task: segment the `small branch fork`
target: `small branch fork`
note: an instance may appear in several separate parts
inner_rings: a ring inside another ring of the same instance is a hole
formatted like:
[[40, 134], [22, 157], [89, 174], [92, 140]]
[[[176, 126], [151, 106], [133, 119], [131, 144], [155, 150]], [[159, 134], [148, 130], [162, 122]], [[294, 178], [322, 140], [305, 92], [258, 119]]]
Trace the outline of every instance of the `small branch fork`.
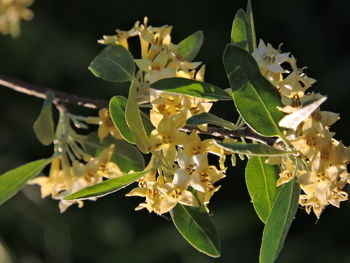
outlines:
[[[90, 98], [83, 97], [47, 88], [42, 87], [19, 80], [11, 77], [0, 75], [0, 85], [21, 93], [43, 99], [47, 97], [46, 93], [51, 92], [55, 94], [55, 98], [54, 102], [56, 105], [60, 105], [64, 103], [73, 104], [87, 108], [94, 109], [108, 108], [109, 103], [107, 100]], [[239, 129], [234, 131], [216, 127], [208, 127], [207, 131], [203, 131], [194, 126], [187, 126], [180, 129], [185, 132], [190, 132], [193, 130], [199, 131], [197, 133], [209, 135], [215, 137], [234, 137], [238, 138], [240, 137], [249, 139], [257, 141], [264, 144], [273, 145], [276, 139], [262, 136], [257, 134], [248, 127], [243, 129]]]

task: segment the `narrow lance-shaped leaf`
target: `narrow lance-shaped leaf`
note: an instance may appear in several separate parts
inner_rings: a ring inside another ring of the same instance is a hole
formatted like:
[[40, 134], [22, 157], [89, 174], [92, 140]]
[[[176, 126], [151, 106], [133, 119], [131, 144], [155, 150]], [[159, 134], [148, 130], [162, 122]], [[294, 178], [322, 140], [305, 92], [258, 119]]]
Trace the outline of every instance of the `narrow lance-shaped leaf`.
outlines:
[[121, 96], [114, 96], [110, 101], [109, 106], [109, 110], [111, 118], [116, 128], [124, 139], [129, 142], [135, 144], [135, 139], [128, 125], [127, 124], [125, 116], [125, 112], [127, 103], [127, 99], [125, 97]]
[[107, 195], [115, 192], [129, 185], [139, 179], [150, 171], [151, 170], [147, 170], [145, 171], [137, 172], [123, 175], [123, 176], [115, 178], [109, 179], [100, 183], [90, 186], [87, 187], [83, 189], [64, 198], [65, 200], [86, 199], [92, 197], [99, 197]]
[[170, 213], [174, 224], [182, 236], [194, 247], [201, 252], [215, 258], [220, 256], [220, 240], [218, 236], [216, 228], [205, 209], [202, 207], [198, 207], [184, 206], [180, 204], [177, 204]]
[[195, 58], [199, 51], [201, 47], [203, 42], [204, 36], [202, 31], [197, 31], [184, 39], [177, 45], [177, 49], [180, 56], [181, 56], [188, 61], [192, 61]]
[[240, 142], [234, 143], [228, 143], [219, 141], [215, 141], [216, 144], [220, 147], [229, 152], [230, 152], [238, 154], [243, 154], [251, 156], [275, 156], [286, 155], [295, 153], [297, 152], [286, 151], [278, 149], [275, 148], [264, 144], [258, 144], [238, 143]]
[[261, 263], [273, 263], [277, 258], [283, 246], [285, 239], [295, 215], [297, 210], [299, 200], [300, 192], [300, 186], [296, 183], [294, 178], [289, 182], [283, 185], [277, 198], [264, 228], [259, 258]]
[[137, 101], [136, 92], [136, 80], [134, 80], [131, 85], [130, 88], [129, 92], [129, 96], [126, 108], [125, 113], [126, 120], [132, 134], [135, 139], [136, 144], [140, 150], [144, 153], [150, 152], [149, 151], [149, 139], [146, 132], [142, 119], [138, 105]]
[[266, 158], [262, 157], [251, 157], [248, 161], [245, 172], [245, 178], [248, 191], [253, 203], [254, 208], [257, 214], [262, 222], [266, 223], [268, 217], [271, 211], [277, 196], [280, 188], [276, 186], [278, 177], [280, 170], [277, 165], [270, 165], [265, 163]]
[[6, 201], [18, 192], [27, 182], [27, 181], [31, 179], [40, 173], [44, 168], [47, 165], [51, 162], [51, 159], [39, 159], [41, 160], [34, 161], [21, 166], [9, 171], [5, 173], [0, 176], [0, 205]]
[[50, 92], [48, 92], [40, 113], [38, 117], [34, 123], [33, 128], [36, 136], [40, 142], [44, 145], [49, 145], [53, 142], [54, 138], [54, 125], [52, 113], [52, 102], [54, 101], [55, 97], [54, 93]]
[[165, 78], [167, 79], [162, 79], [150, 85], [150, 87], [157, 90], [161, 90], [172, 93], [188, 95], [191, 96], [215, 101], [220, 100], [232, 100], [231, 96], [222, 89], [211, 84], [188, 79], [184, 78]]
[[208, 124], [212, 124], [221, 127], [231, 130], [236, 130], [237, 128], [237, 126], [233, 123], [224, 119], [221, 118], [213, 114], [204, 112], [193, 116], [187, 120], [187, 125], [195, 125]]
[[265, 136], [283, 136], [282, 132], [278, 125], [279, 122], [284, 115], [277, 107], [281, 107], [280, 95], [276, 88], [267, 80], [262, 76], [255, 60], [248, 52], [234, 45], [227, 45], [224, 54], [224, 63], [225, 67], [233, 93], [233, 98], [238, 111], [246, 123], [256, 132]]
[[254, 18], [252, 9], [251, 0], [248, 0], [246, 13], [247, 21], [247, 29], [248, 35], [247, 33], [248, 38], [249, 48], [250, 53], [252, 53], [256, 48], [256, 35], [255, 31]]
[[131, 81], [133, 78], [135, 70], [135, 64], [132, 56], [129, 51], [120, 45], [109, 45], [102, 50], [95, 58], [90, 64], [89, 69], [95, 76], [103, 79], [108, 81], [117, 82], [122, 82]]

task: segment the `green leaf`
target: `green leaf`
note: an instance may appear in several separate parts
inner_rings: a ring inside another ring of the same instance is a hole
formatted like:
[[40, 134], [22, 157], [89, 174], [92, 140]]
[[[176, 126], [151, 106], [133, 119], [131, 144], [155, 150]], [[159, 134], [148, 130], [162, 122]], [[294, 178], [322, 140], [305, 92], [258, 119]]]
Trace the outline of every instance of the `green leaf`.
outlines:
[[125, 97], [121, 96], [114, 96], [110, 101], [109, 106], [109, 110], [111, 118], [116, 128], [124, 139], [129, 142], [135, 144], [135, 139], [133, 135], [130, 130], [129, 126], [127, 124], [125, 116], [125, 112], [127, 103], [127, 99]]
[[177, 45], [178, 53], [184, 58], [188, 61], [192, 61], [195, 58], [199, 51], [201, 47], [203, 42], [204, 36], [202, 31], [197, 31], [184, 39]]
[[246, 25], [247, 27], [246, 13], [241, 9], [240, 8], [237, 12], [233, 21], [231, 32], [231, 43], [236, 45], [248, 51], [248, 45], [247, 32]]
[[253, 13], [252, 9], [251, 0], [248, 0], [247, 7], [246, 15], [247, 19], [247, 29], [248, 35], [247, 33], [248, 38], [249, 48], [250, 53], [251, 53], [257, 48], [256, 43], [256, 37], [254, 21]]
[[109, 179], [100, 183], [87, 187], [64, 198], [64, 200], [68, 200], [85, 199], [92, 197], [101, 197], [115, 192], [124, 188], [139, 179], [146, 174], [150, 172], [150, 169], [145, 171], [137, 172], [124, 175], [120, 177]]
[[108, 81], [117, 82], [122, 82], [131, 81], [133, 78], [135, 70], [135, 64], [132, 56], [129, 51], [122, 46], [118, 45], [109, 45], [102, 50], [95, 58], [90, 64], [89, 69], [96, 77], [101, 78]]
[[236, 130], [238, 127], [234, 124], [233, 123], [223, 119], [213, 114], [204, 112], [206, 113], [201, 113], [193, 116], [188, 119], [187, 121], [187, 125], [195, 125], [208, 124], [212, 124], [221, 127], [231, 130]]
[[300, 188], [299, 184], [295, 183], [295, 178], [289, 182], [283, 185], [277, 198], [264, 228], [262, 242], [259, 259], [260, 259], [259, 263], [273, 263], [277, 258], [282, 248], [287, 234], [296, 213], [298, 205], [300, 193]]
[[238, 154], [245, 154], [251, 156], [275, 156], [286, 155], [296, 153], [296, 152], [280, 150], [270, 146], [263, 144], [258, 144], [238, 143], [240, 142], [234, 143], [227, 143], [219, 141], [215, 141], [216, 144], [220, 147], [229, 152], [235, 153]]
[[51, 159], [39, 159], [41, 160], [34, 161], [21, 166], [9, 171], [5, 173], [0, 176], [0, 205], [2, 204], [18, 192], [27, 182], [27, 181], [31, 179], [40, 173], [44, 168], [47, 165], [51, 162]]
[[33, 126], [34, 132], [39, 141], [44, 145], [49, 145], [53, 142], [55, 134], [54, 133], [54, 125], [52, 113], [52, 104], [55, 98], [55, 97], [54, 93], [50, 92], [48, 92], [42, 108], [40, 113]]
[[284, 115], [277, 107], [282, 107], [280, 99], [280, 95], [276, 88], [267, 80], [262, 76], [256, 62], [252, 56], [245, 50], [233, 45], [227, 45], [224, 54], [224, 65], [233, 93], [232, 93], [235, 104], [238, 111], [244, 120], [253, 130], [262, 135], [267, 136], [283, 136], [278, 124]]
[[253, 15], [251, 4], [251, 1], [249, 0], [247, 7], [247, 12], [245, 12], [241, 9], [237, 11], [232, 25], [231, 34], [231, 43], [237, 46], [246, 50], [251, 54], [256, 48], [256, 40]]
[[184, 206], [178, 203], [173, 209], [170, 213], [174, 224], [182, 236], [195, 248], [201, 252], [215, 258], [220, 256], [220, 240], [218, 236], [217, 231], [214, 224], [210, 218], [208, 214], [203, 207], [196, 207]]
[[111, 161], [116, 163], [122, 172], [128, 173], [131, 170], [135, 171], [139, 171], [143, 170], [145, 165], [144, 158], [140, 151], [134, 146], [122, 140], [118, 140], [111, 136], [106, 137], [101, 143], [100, 139], [98, 137], [97, 132], [93, 132], [84, 138], [84, 139], [81, 143], [85, 152], [93, 156], [97, 157], [102, 150], [108, 147], [112, 144], [115, 144], [115, 150], [111, 158]]
[[149, 139], [143, 123], [140, 111], [138, 106], [136, 92], [136, 83], [137, 82], [133, 81], [130, 87], [128, 101], [126, 106], [125, 113], [126, 121], [135, 140], [136, 144], [140, 150], [144, 153], [148, 153], [149, 151]]
[[167, 79], [162, 79], [150, 85], [150, 87], [154, 89], [161, 90], [171, 93], [182, 94], [200, 98], [202, 98], [216, 101], [217, 100], [232, 100], [232, 97], [222, 89], [210, 84], [203, 82], [201, 82], [184, 78], [165, 78]]
[[140, 111], [141, 115], [141, 118], [147, 135], [150, 136], [151, 133], [155, 128], [151, 122], [150, 119], [144, 112]]
[[276, 186], [278, 177], [280, 170], [277, 165], [270, 165], [265, 163], [267, 158], [259, 157], [251, 157], [248, 161], [245, 172], [246, 186], [247, 184], [248, 191], [253, 203], [254, 208], [257, 214], [262, 222], [266, 223], [268, 217], [271, 211], [277, 196], [280, 188]]

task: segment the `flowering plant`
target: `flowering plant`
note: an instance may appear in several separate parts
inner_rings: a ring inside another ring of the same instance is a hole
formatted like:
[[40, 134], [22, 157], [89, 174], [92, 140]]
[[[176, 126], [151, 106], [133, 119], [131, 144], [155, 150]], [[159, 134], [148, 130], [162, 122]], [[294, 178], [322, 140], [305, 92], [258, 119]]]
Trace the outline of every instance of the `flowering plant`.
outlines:
[[[211, 219], [209, 201], [220, 188], [219, 181], [227, 175], [227, 166], [236, 166], [236, 157], [248, 160], [245, 174], [247, 187], [257, 214], [265, 225], [260, 253], [260, 262], [275, 262], [299, 205], [305, 208], [307, 213], [313, 212], [318, 219], [328, 205], [339, 207], [341, 201], [347, 200], [347, 194], [343, 189], [349, 181], [347, 167], [350, 157], [350, 150], [335, 138], [329, 127], [339, 119], [338, 114], [320, 110], [320, 105], [326, 100], [326, 96], [306, 91], [316, 82], [302, 71], [306, 68], [299, 68], [293, 56], [260, 40], [257, 46], [251, 6], [249, 1], [247, 11], [239, 10], [234, 18], [231, 35], [231, 42], [224, 51], [223, 62], [231, 88], [225, 90], [204, 81], [205, 67], [201, 62], [192, 62], [204, 41], [202, 32], [197, 32], [175, 45], [171, 39], [171, 26], [151, 27], [146, 17], [142, 23], [138, 22], [128, 31], [117, 30], [117, 35], [105, 36], [98, 42], [106, 46], [90, 64], [89, 69], [96, 77], [113, 82], [130, 82], [129, 97], [113, 96], [107, 104], [75, 99], [59, 92], [37, 91], [45, 100], [42, 110], [34, 125], [34, 130], [42, 145], [53, 145], [54, 153], [51, 158], [35, 161], [5, 173], [0, 178], [0, 204], [16, 193], [27, 183], [40, 185], [42, 198], [49, 196], [58, 200], [61, 213], [75, 203], [82, 208], [84, 200], [94, 200], [130, 185], [134, 186], [126, 196], [140, 196], [144, 200], [136, 208], [160, 215], [170, 213], [173, 223], [186, 240], [198, 250], [212, 257], [220, 257], [220, 238]], [[240, 116], [235, 124], [209, 112], [213, 104], [223, 100], [233, 101]], [[69, 112], [65, 106], [67, 102], [99, 109], [98, 117], [76, 115]], [[139, 38], [140, 52], [139, 56], [129, 51], [129, 38]], [[53, 103], [59, 112], [59, 121], [55, 125], [52, 116]], [[82, 131], [93, 125], [98, 126], [97, 131], [85, 136]], [[49, 164], [50, 168], [49, 176], [35, 177]], [[1, 81], [1, 85], [10, 86], [10, 81]], [[210, 139], [203, 139], [202, 134], [211, 135]], [[149, 164], [143, 163], [145, 154]]]

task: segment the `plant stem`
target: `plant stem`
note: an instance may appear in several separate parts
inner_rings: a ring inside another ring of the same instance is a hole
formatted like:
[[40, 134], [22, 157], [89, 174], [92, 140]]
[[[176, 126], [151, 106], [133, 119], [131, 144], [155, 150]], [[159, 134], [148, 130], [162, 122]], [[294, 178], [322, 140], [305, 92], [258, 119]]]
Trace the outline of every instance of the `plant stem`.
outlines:
[[[87, 108], [95, 109], [108, 108], [109, 102], [106, 100], [91, 98], [81, 97], [76, 95], [63, 92], [30, 84], [20, 80], [11, 77], [0, 75], [0, 85], [21, 93], [43, 99], [47, 98], [47, 92], [52, 92], [55, 94], [55, 98], [54, 103], [58, 108], [64, 103], [73, 104]], [[257, 141], [264, 144], [273, 145], [276, 139], [274, 138], [261, 136], [253, 131], [248, 127], [232, 131], [223, 128], [215, 127], [208, 127], [207, 131], [203, 131], [199, 129], [195, 126], [187, 126], [180, 129], [185, 132], [190, 132], [195, 129], [198, 133], [203, 134], [210, 135], [214, 137], [224, 137], [245, 138]]]

